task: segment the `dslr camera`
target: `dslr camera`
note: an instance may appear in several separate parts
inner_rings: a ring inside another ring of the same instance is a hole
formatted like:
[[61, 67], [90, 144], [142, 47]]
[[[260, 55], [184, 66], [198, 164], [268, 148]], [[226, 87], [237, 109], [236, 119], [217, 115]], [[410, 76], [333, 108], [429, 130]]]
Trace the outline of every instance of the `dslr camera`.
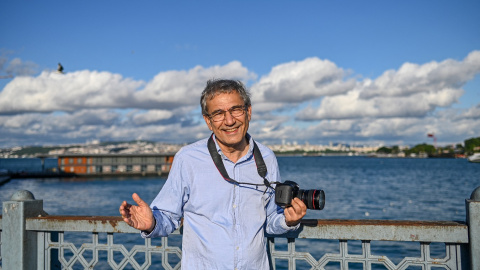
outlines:
[[292, 199], [296, 197], [303, 201], [307, 207], [307, 209], [322, 210], [325, 204], [325, 194], [323, 190], [314, 190], [316, 189], [308, 190], [304, 190], [300, 189], [297, 183], [292, 181], [285, 181], [284, 183], [278, 184], [275, 189], [275, 200], [276, 204], [284, 208], [290, 206]]

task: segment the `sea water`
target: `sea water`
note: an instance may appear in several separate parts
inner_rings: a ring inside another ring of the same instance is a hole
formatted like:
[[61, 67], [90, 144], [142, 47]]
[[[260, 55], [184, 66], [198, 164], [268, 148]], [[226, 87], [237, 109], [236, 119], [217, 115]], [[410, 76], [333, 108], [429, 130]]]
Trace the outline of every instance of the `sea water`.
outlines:
[[[469, 198], [473, 190], [480, 185], [480, 163], [470, 163], [465, 159], [431, 159], [349, 157], [277, 157], [283, 182], [288, 179], [297, 182], [301, 189], [323, 189], [327, 198], [324, 210], [308, 210], [306, 218], [315, 219], [379, 219], [402, 220], [451, 220], [465, 222], [465, 199]], [[131, 193], [136, 191], [146, 202], [151, 202], [166, 181], [165, 177], [106, 177], [102, 178], [23, 179], [14, 179], [0, 187], [0, 201], [8, 200], [16, 190], [30, 190], [36, 199], [43, 199], [45, 211], [52, 215], [81, 215], [118, 216], [118, 208], [123, 199], [132, 202]], [[404, 256], [420, 257], [419, 243], [386, 242], [376, 243], [372, 242], [372, 253], [387, 256], [397, 264]], [[311, 240], [297, 239], [297, 251], [309, 251], [317, 260], [327, 252], [338, 253], [338, 241], [328, 240]], [[361, 243], [354, 241], [348, 251], [354, 254], [361, 254]], [[444, 252], [441, 247], [431, 249], [441, 257]], [[286, 243], [279, 240], [275, 242], [279, 249], [285, 248]], [[309, 266], [300, 262], [296, 269], [309, 269]], [[285, 269], [287, 263], [279, 262], [276, 269]], [[361, 267], [353, 265], [349, 269], [361, 269]], [[339, 269], [338, 265], [332, 265], [330, 269]], [[211, 188], [214, 197], [215, 188]]]
[[0, 171], [7, 171], [11, 173], [34, 172], [42, 172], [42, 170], [51, 170], [54, 168], [58, 168], [58, 159], [54, 158], [45, 158], [44, 160], [43, 169], [42, 167], [42, 163], [40, 158], [0, 158]]

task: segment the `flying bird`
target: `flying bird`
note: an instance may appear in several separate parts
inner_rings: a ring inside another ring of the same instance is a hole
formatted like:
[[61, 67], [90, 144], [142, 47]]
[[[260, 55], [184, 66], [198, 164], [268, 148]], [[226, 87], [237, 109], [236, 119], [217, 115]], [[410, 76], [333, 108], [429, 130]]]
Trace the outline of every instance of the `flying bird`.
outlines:
[[58, 73], [62, 73], [63, 75], [63, 70], [64, 70], [63, 66], [60, 64], [62, 63], [58, 63], [58, 68], [57, 69]]

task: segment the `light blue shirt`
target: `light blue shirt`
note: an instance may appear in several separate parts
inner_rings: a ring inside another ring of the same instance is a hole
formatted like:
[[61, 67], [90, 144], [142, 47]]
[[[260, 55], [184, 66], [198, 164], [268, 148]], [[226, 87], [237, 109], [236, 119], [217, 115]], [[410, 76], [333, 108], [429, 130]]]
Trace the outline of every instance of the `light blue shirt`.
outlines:
[[[204, 139], [182, 148], [175, 156], [169, 176], [165, 184], [151, 205], [156, 222], [154, 230], [148, 235], [141, 233], [145, 237], [155, 237], [166, 236], [178, 228], [183, 215], [182, 269], [269, 269], [264, 233], [275, 234], [282, 234], [299, 227], [290, 227], [286, 225], [283, 209], [275, 205], [274, 192], [271, 188], [264, 193], [266, 186], [253, 186], [232, 184], [223, 179], [213, 162], [207, 148], [208, 139]], [[243, 182], [263, 184], [263, 179], [258, 175], [253, 155], [253, 139], [249, 136], [249, 150], [247, 154], [235, 163], [226, 158], [216, 143], [217, 149], [222, 157], [224, 164], [229, 176], [239, 182]], [[280, 181], [280, 177], [276, 158], [274, 154], [269, 148], [257, 143], [268, 169], [267, 179], [271, 182]]]

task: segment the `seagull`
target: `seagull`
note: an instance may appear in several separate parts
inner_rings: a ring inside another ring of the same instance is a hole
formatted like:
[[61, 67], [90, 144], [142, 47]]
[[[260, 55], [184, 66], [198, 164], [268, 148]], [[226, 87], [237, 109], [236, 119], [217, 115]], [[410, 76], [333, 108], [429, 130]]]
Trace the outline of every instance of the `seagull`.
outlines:
[[58, 73], [63, 73], [64, 68], [63, 67], [60, 62], [59, 64], [58, 62], [58, 68], [57, 69]]

